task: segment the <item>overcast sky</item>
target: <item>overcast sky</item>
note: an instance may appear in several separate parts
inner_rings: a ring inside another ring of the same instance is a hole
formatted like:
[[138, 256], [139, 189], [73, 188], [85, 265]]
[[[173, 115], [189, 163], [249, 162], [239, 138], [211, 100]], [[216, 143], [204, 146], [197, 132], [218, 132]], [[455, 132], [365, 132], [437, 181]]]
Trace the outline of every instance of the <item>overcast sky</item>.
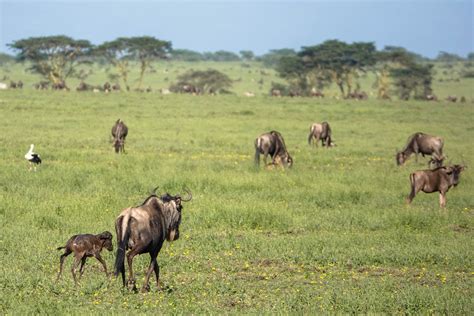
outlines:
[[372, 41], [380, 49], [387, 45], [401, 46], [428, 57], [435, 57], [441, 50], [465, 56], [473, 50], [473, 0], [407, 0], [389, 1], [383, 0], [269, 1], [264, 0], [244, 1], [219, 0], [209, 1], [116, 1], [105, 0], [99, 1], [50, 1], [20, 0], [14, 1], [0, 0], [0, 51], [11, 53], [6, 44], [22, 38], [63, 34], [78, 39], [86, 39], [97, 44], [123, 36], [153, 36], [159, 39], [171, 41], [174, 48], [185, 48], [201, 52], [223, 50], [237, 52], [241, 50], [251, 50], [259, 56], [272, 49], [291, 48], [298, 50], [303, 46], [316, 45], [328, 39], [337, 39], [348, 42], [361, 41]]

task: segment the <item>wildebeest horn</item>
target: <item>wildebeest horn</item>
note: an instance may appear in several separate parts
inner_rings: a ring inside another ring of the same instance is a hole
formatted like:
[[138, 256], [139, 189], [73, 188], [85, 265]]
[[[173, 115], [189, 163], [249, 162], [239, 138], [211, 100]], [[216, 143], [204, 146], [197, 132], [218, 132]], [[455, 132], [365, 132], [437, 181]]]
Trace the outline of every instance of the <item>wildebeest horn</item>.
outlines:
[[182, 201], [187, 202], [192, 200], [192, 194], [190, 190], [186, 187], [182, 189], [187, 193], [187, 196], [183, 198], [181, 198]]
[[151, 192], [152, 195], [156, 195], [156, 193], [157, 195], [156, 190], [160, 187], [158, 186], [154, 188]]

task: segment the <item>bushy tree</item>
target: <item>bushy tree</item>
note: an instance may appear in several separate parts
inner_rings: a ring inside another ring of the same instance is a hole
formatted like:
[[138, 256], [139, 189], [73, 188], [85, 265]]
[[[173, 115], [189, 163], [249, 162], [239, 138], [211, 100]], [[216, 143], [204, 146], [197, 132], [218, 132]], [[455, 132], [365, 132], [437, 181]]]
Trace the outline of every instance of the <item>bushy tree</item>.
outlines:
[[294, 55], [280, 57], [277, 62], [276, 69], [280, 76], [288, 81], [293, 88], [298, 89], [300, 93], [307, 94], [314, 89], [320, 89], [332, 82], [336, 83], [340, 90], [342, 95], [345, 96], [350, 94], [354, 86], [359, 86], [353, 82], [359, 76], [361, 72], [366, 72], [369, 67], [375, 64], [376, 60], [375, 55], [375, 47], [373, 43], [357, 43], [349, 44], [336, 40], [329, 40], [319, 45], [307, 47], [303, 47], [301, 51]]
[[[386, 79], [387, 74], [390, 77], [397, 93], [402, 100], [407, 100], [413, 97], [417, 99], [426, 99], [426, 95], [430, 95], [434, 92], [431, 87], [433, 74], [433, 65], [424, 63], [417, 62], [417, 56], [407, 51], [403, 48], [397, 47], [388, 47], [377, 54], [377, 59], [380, 66], [381, 64], [381, 70], [377, 80]], [[384, 95], [383, 93], [388, 89], [387, 85], [379, 83], [379, 97]]]
[[242, 59], [246, 61], [251, 61], [253, 60], [255, 56], [253, 52], [249, 50], [242, 50], [238, 53], [240, 53]]
[[227, 93], [228, 89], [232, 87], [232, 80], [225, 74], [213, 69], [209, 69], [205, 71], [197, 71], [191, 70], [177, 77], [177, 82], [170, 87], [171, 91], [180, 93], [187, 92], [192, 92], [198, 94]]
[[151, 62], [155, 60], [168, 58], [167, 57], [171, 50], [171, 42], [159, 40], [153, 37], [145, 36], [141, 37], [132, 37], [128, 38], [122, 37], [110, 42], [106, 42], [97, 47], [96, 54], [104, 57], [115, 66], [124, 83], [127, 90], [129, 90], [128, 75], [130, 71], [129, 66], [129, 60], [138, 60], [140, 64], [140, 74], [137, 88], [140, 89], [144, 78], [145, 71], [151, 67]]
[[62, 35], [57, 36], [37, 37], [31, 37], [27, 39], [22, 39], [7, 45], [18, 52], [17, 58], [22, 61], [26, 60], [31, 61], [32, 65], [29, 69], [34, 72], [39, 74], [53, 84], [61, 83], [65, 83], [66, 79], [74, 75], [78, 65], [89, 61], [83, 57], [88, 55], [92, 47], [91, 43], [86, 40], [75, 40], [69, 37]]

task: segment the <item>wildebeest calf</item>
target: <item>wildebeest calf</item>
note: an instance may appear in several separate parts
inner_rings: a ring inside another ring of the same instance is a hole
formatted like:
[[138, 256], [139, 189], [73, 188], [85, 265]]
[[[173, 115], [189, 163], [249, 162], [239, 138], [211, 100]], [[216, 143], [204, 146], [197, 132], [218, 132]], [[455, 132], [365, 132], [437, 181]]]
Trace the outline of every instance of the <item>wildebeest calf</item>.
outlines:
[[410, 174], [411, 191], [407, 199], [407, 203], [410, 204], [415, 196], [420, 190], [426, 193], [440, 192], [439, 201], [440, 207], [445, 207], [446, 203], [446, 194], [451, 187], [458, 185], [460, 178], [460, 174], [465, 168], [465, 166], [459, 165], [452, 165], [454, 166], [441, 167], [431, 170], [424, 170], [416, 171]]
[[58, 247], [57, 250], [66, 249], [60, 258], [60, 270], [57, 279], [58, 281], [62, 273], [64, 260], [70, 254], [74, 252], [74, 262], [71, 270], [75, 283], [77, 284], [76, 274], [75, 273], [80, 261], [81, 264], [80, 269], [80, 278], [84, 271], [84, 267], [87, 257], [95, 257], [103, 266], [107, 276], [107, 268], [105, 262], [100, 255], [100, 253], [104, 247], [109, 251], [113, 251], [112, 238], [112, 233], [106, 231], [98, 235], [86, 234], [81, 234], [72, 236], [63, 247]]

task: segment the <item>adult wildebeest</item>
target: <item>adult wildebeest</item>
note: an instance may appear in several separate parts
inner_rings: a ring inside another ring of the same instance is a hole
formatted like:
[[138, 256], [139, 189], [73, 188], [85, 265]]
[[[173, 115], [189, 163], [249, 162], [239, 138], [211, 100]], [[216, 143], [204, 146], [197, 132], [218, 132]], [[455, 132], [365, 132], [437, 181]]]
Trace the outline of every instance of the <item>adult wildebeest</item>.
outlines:
[[322, 146], [326, 146], [328, 148], [335, 145], [332, 141], [331, 136], [332, 133], [331, 128], [328, 122], [322, 122], [321, 124], [317, 123], [313, 123], [310, 127], [310, 132], [308, 136], [308, 142], [310, 146], [311, 145], [314, 138], [315, 140], [315, 144], [317, 147], [320, 139], [322, 143]]
[[65, 251], [60, 258], [60, 270], [57, 279], [58, 281], [62, 273], [64, 261], [69, 254], [74, 253], [74, 262], [71, 271], [75, 282], [77, 285], [77, 281], [75, 273], [80, 261], [80, 277], [83, 275], [85, 263], [88, 257], [94, 257], [103, 265], [106, 276], [107, 276], [107, 268], [105, 262], [100, 255], [102, 248], [106, 248], [109, 252], [113, 250], [112, 240], [113, 236], [110, 232], [106, 231], [98, 235], [86, 234], [74, 235], [68, 240], [65, 246], [56, 248], [58, 249], [56, 250], [65, 249]]
[[459, 165], [452, 165], [454, 166], [441, 167], [431, 170], [422, 170], [410, 173], [411, 191], [407, 199], [407, 203], [410, 204], [417, 193], [421, 190], [426, 193], [439, 192], [439, 203], [440, 207], [445, 207], [446, 203], [446, 194], [452, 186], [457, 186], [460, 179], [460, 174], [465, 168], [465, 166]]
[[457, 96], [451, 96], [451, 95], [447, 97], [446, 100], [446, 101], [456, 103], [457, 101]]
[[277, 97], [281, 97], [282, 95], [281, 91], [278, 89], [272, 89], [271, 92], [271, 96]]
[[125, 152], [124, 148], [125, 142], [125, 140], [128, 134], [128, 128], [125, 124], [121, 119], [118, 119], [115, 124], [112, 128], [111, 132], [114, 139], [113, 141], [113, 145], [116, 153], [123, 152]]
[[260, 162], [260, 154], [264, 154], [264, 160], [265, 166], [267, 163], [267, 157], [269, 154], [272, 158], [272, 164], [281, 164], [285, 166], [291, 167], [293, 164], [293, 160], [286, 148], [284, 140], [282, 136], [279, 132], [275, 131], [268, 132], [261, 135], [255, 139], [255, 164], [258, 166]]
[[[115, 264], [115, 275], [121, 274], [124, 287], [126, 286], [125, 279], [125, 265], [124, 263], [126, 255], [129, 269], [129, 278], [127, 283], [136, 291], [134, 276], [132, 266], [133, 258], [137, 255], [145, 253], [149, 253], [151, 258], [144, 283], [141, 291], [149, 291], [149, 280], [152, 272], [155, 272], [157, 285], [159, 288], [159, 266], [157, 262], [157, 256], [161, 249], [165, 239], [170, 242], [179, 239], [179, 227], [181, 220], [182, 202], [186, 202], [192, 200], [192, 195], [190, 191], [186, 190], [188, 196], [183, 198], [179, 195], [173, 196], [167, 193], [160, 196], [156, 196], [156, 188], [153, 192], [140, 206], [127, 208], [123, 210], [117, 218], [115, 224], [118, 246]], [[129, 248], [131, 250], [126, 253]]]
[[403, 165], [410, 155], [414, 153], [416, 155], [416, 159], [418, 158], [418, 154], [421, 153], [423, 157], [426, 155], [431, 155], [440, 160], [443, 156], [442, 151], [444, 143], [443, 139], [439, 137], [426, 134], [421, 132], [418, 132], [409, 137], [407, 144], [403, 150], [396, 153], [396, 159], [397, 165]]
[[108, 93], [109, 92], [111, 91], [111, 84], [109, 82], [105, 82], [107, 83], [104, 83], [103, 88], [104, 92]]

